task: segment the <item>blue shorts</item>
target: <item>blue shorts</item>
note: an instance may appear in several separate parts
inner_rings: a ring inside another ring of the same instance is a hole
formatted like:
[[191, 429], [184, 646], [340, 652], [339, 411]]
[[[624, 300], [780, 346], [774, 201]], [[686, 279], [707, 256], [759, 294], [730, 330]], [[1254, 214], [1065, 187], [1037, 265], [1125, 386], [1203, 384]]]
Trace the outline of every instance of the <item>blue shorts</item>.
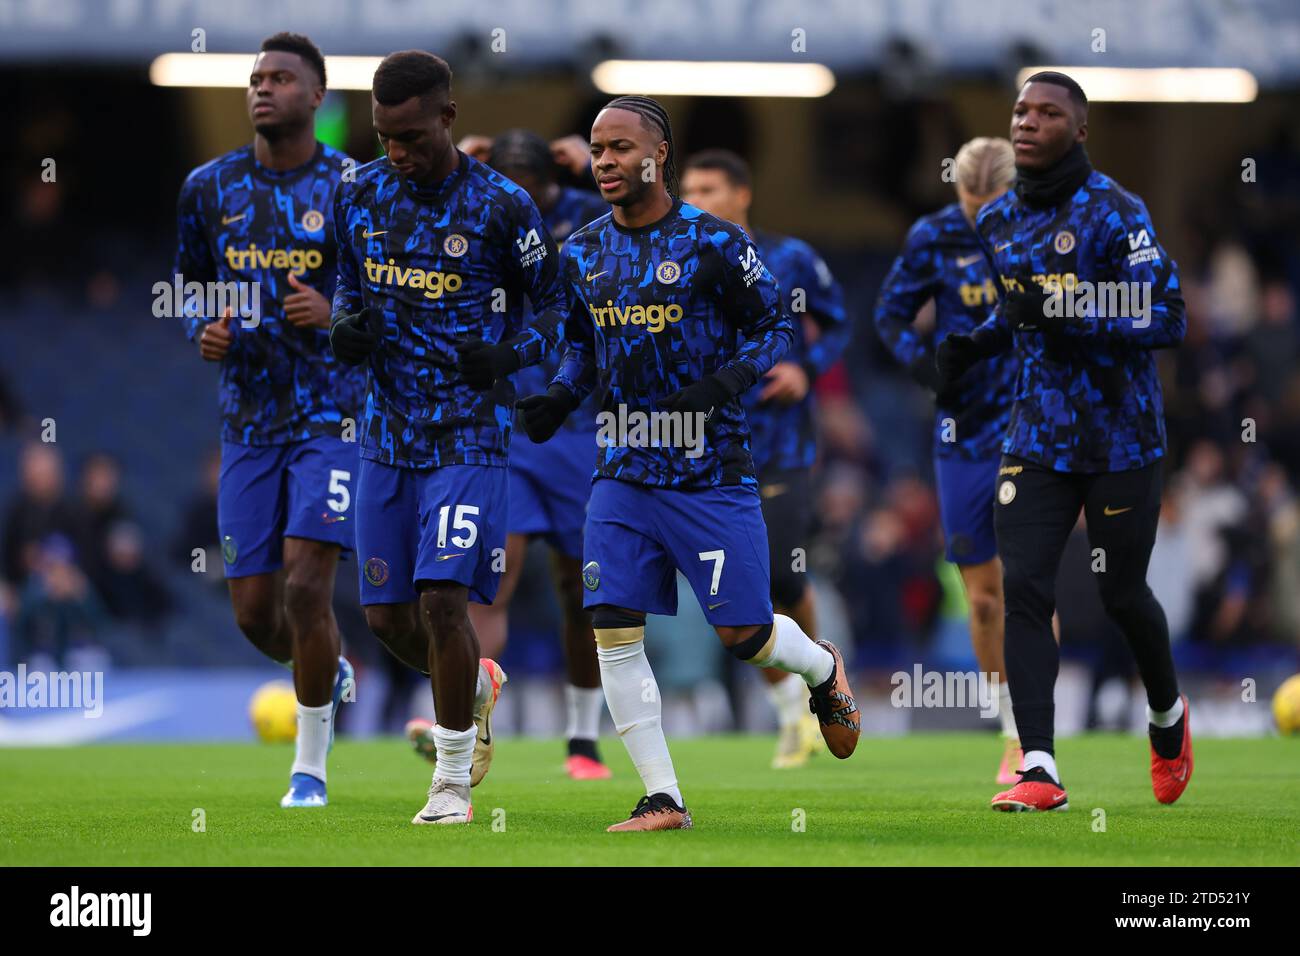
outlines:
[[355, 521], [353, 504], [359, 457], [358, 444], [328, 435], [282, 445], [252, 446], [223, 441], [218, 492], [218, 523], [227, 578], [237, 578], [273, 572], [283, 567], [282, 538], [294, 537], [334, 544], [346, 551], [354, 548]]
[[970, 461], [955, 457], [935, 457], [935, 470], [941, 520], [945, 536], [947, 560], [958, 565], [975, 565], [991, 560], [997, 553], [994, 525], [995, 494], [1000, 457], [979, 461]]
[[498, 466], [454, 465], [428, 469], [404, 468], [362, 459], [357, 490], [357, 543], [361, 605], [404, 603], [417, 599], [416, 581], [452, 581], [469, 587], [470, 600], [488, 605], [494, 599], [505, 564], [506, 521], [508, 512], [507, 469]]
[[561, 429], [545, 444], [534, 443], [521, 430], [512, 434], [509, 455], [510, 513], [508, 527], [511, 534], [542, 535], [555, 550], [571, 557], [580, 558], [582, 554], [582, 535], [597, 453], [594, 432]]
[[585, 607], [607, 604], [635, 611], [674, 616], [677, 610], [676, 569], [688, 579], [709, 623], [715, 626], [740, 626], [770, 623], [773, 619], [770, 591], [768, 543], [757, 487], [731, 486], [682, 491], [601, 478], [593, 482], [585, 529], [583, 578]]

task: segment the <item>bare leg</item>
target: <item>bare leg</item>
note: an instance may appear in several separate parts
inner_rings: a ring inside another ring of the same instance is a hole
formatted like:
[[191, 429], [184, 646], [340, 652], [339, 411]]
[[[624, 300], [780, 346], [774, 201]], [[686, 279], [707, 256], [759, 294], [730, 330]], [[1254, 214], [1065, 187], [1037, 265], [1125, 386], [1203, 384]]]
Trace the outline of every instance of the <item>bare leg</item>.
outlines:
[[293, 661], [293, 648], [284, 613], [284, 570], [276, 572], [228, 579], [229, 591], [237, 625], [249, 641], [261, 652], [276, 662], [287, 664]]
[[284, 541], [285, 575], [284, 599], [285, 617], [292, 642], [295, 688], [299, 702], [308, 707], [319, 707], [331, 702], [339, 668], [340, 638], [332, 607], [333, 587], [340, 549], [337, 545], [288, 536]]
[[420, 594], [420, 617], [430, 638], [428, 663], [434, 697], [437, 704], [439, 725], [450, 730], [465, 731], [473, 725], [473, 714], [480, 648], [468, 615], [468, 587], [459, 583], [422, 581], [416, 583]]
[[575, 687], [593, 689], [601, 687], [599, 664], [590, 614], [583, 606], [583, 590], [580, 559], [556, 553], [553, 557], [552, 566], [555, 583], [563, 609], [563, 637], [568, 682]]
[[391, 653], [406, 665], [422, 673], [429, 674], [430, 646], [428, 636], [419, 623], [416, 601], [402, 603], [366, 605], [364, 611], [369, 628]]
[[1004, 609], [1002, 587], [1002, 568], [1000, 560], [995, 557], [988, 561], [973, 565], [960, 565], [959, 570], [965, 589], [970, 612], [970, 628], [974, 653], [980, 670], [987, 675], [997, 675], [1000, 682], [1005, 680], [1005, 666], [1003, 652], [1004, 626]]

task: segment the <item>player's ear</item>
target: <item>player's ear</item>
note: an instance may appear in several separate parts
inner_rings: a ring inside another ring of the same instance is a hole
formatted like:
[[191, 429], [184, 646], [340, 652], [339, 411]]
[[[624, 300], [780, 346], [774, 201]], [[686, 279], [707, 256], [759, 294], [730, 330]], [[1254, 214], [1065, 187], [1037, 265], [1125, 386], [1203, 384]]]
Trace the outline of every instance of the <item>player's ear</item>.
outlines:
[[1082, 143], [1086, 142], [1088, 131], [1087, 119], [1085, 115], [1076, 132], [1076, 142]]
[[449, 129], [455, 121], [457, 113], [456, 103], [453, 101], [448, 101], [441, 111], [441, 118], [445, 127]]

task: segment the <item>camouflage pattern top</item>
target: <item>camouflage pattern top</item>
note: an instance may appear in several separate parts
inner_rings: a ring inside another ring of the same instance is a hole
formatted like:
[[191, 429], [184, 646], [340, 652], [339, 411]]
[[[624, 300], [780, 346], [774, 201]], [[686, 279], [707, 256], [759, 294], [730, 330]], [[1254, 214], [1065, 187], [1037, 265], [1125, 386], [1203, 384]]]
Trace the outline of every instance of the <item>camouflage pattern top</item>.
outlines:
[[[848, 341], [850, 329], [846, 320], [840, 287], [819, 255], [808, 244], [798, 239], [756, 230], [754, 237], [759, 254], [780, 285], [784, 309], [791, 318], [793, 343], [783, 360], [801, 364], [811, 384], [836, 362]], [[812, 416], [814, 400], [811, 390], [802, 400], [791, 404], [758, 401], [765, 382], [761, 381], [743, 394], [743, 405], [751, 433], [751, 450], [757, 471], [810, 468], [816, 456], [816, 435]], [[804, 319], [811, 320], [818, 333], [810, 342]]]
[[[782, 308], [779, 288], [749, 236], [741, 229], [676, 198], [669, 212], [656, 222], [635, 229], [618, 225], [609, 213], [574, 233], [565, 244], [564, 261], [573, 304], [566, 337], [569, 347], [556, 379], [581, 399], [599, 382], [606, 388], [601, 414], [646, 416], [662, 411], [661, 402], [670, 394], [720, 370], [742, 382], [741, 392], [754, 384], [788, 349], [792, 340], [791, 321]], [[594, 476], [677, 489], [757, 484], [749, 444], [749, 429], [738, 397], [714, 411], [705, 431], [702, 453], [690, 458], [682, 447], [641, 447], [628, 442], [599, 449]]]
[[[989, 264], [959, 204], [954, 203], [917, 220], [910, 230], [880, 290], [873, 321], [881, 338], [897, 360], [908, 367], [919, 361], [933, 365], [935, 347], [950, 333], [969, 333], [989, 318], [998, 298]], [[933, 433], [933, 453], [939, 457], [956, 457], [973, 461], [999, 457], [1010, 416], [1017, 366], [1014, 352], [1007, 351], [973, 368], [952, 409], [937, 409]], [[935, 302], [936, 323], [932, 342], [920, 334], [912, 324], [919, 310], [930, 298]]]
[[985, 207], [977, 217], [976, 231], [1005, 292], [1029, 281], [1066, 289], [1062, 304], [1068, 317], [1062, 336], [1048, 337], [1038, 331], [1012, 331], [1000, 307], [983, 326], [1008, 348], [1014, 342], [1021, 364], [1004, 451], [1064, 472], [1090, 473], [1138, 469], [1163, 456], [1166, 438], [1162, 393], [1152, 350], [1178, 345], [1185, 333], [1185, 314], [1176, 264], [1160, 246], [1144, 202], [1095, 170], [1072, 196], [1054, 208], [1029, 205], [1012, 190]]
[[[610, 207], [601, 197], [590, 191], [569, 187], [560, 187], [560, 196], [555, 205], [543, 215], [543, 220], [557, 245], [561, 246], [576, 229], [608, 213]], [[516, 375], [516, 384], [519, 397], [543, 393], [557, 372], [563, 357], [563, 348], [550, 350], [542, 363], [520, 370]], [[566, 419], [561, 429], [591, 433], [595, 432], [595, 417], [599, 409], [599, 395], [593, 392], [578, 410]]]
[[[355, 182], [344, 183], [337, 194], [334, 218], [339, 244], [339, 280], [334, 299], [334, 314], [375, 306], [383, 314], [384, 336], [368, 363], [370, 374], [362, 434], [362, 457], [412, 469], [458, 464], [506, 466], [515, 397], [514, 383], [503, 378], [489, 391], [473, 391], [460, 374], [456, 344], [480, 339], [494, 343], [510, 339], [523, 367], [539, 362], [563, 333], [565, 298], [556, 248], [527, 192], [486, 165], [458, 151], [458, 165], [444, 180], [418, 189], [381, 158], [356, 169]], [[531, 301], [536, 318], [525, 326], [525, 296]]]
[[[348, 369], [333, 358], [326, 329], [296, 327], [284, 319], [282, 300], [295, 291], [288, 281], [290, 274], [328, 298], [333, 295], [336, 279], [336, 250], [331, 210], [346, 155], [320, 143], [311, 162], [292, 170], [276, 171], [258, 164], [250, 144], [194, 169], [183, 184], [178, 201], [178, 241], [174, 270], [182, 283], [240, 283], [248, 297], [255, 282], [261, 290], [256, 300], [245, 299], [253, 315], [240, 319], [237, 301], [229, 327], [234, 341], [220, 365], [220, 403], [223, 441], [255, 446], [284, 444], [322, 435], [340, 436], [342, 419], [358, 415], [365, 384], [364, 371]], [[205, 321], [220, 319], [218, 306], [210, 316], [197, 295], [181, 317], [188, 337], [195, 341]]]

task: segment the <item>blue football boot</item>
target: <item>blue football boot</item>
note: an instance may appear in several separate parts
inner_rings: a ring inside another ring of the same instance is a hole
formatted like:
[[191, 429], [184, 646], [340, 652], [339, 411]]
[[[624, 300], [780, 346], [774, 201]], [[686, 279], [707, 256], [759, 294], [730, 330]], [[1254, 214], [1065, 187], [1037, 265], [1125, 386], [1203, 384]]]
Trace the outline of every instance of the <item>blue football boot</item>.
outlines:
[[[329, 805], [325, 783], [314, 776], [304, 773], [293, 773], [291, 779], [289, 791], [281, 798], [280, 807], [287, 808], [321, 807]], [[345, 698], [351, 701], [355, 682], [355, 675], [353, 667], [344, 657], [340, 656], [335, 685], [332, 698], [333, 713], [329, 749], [332, 749], [334, 738], [334, 723], [337, 719], [339, 707]]]

